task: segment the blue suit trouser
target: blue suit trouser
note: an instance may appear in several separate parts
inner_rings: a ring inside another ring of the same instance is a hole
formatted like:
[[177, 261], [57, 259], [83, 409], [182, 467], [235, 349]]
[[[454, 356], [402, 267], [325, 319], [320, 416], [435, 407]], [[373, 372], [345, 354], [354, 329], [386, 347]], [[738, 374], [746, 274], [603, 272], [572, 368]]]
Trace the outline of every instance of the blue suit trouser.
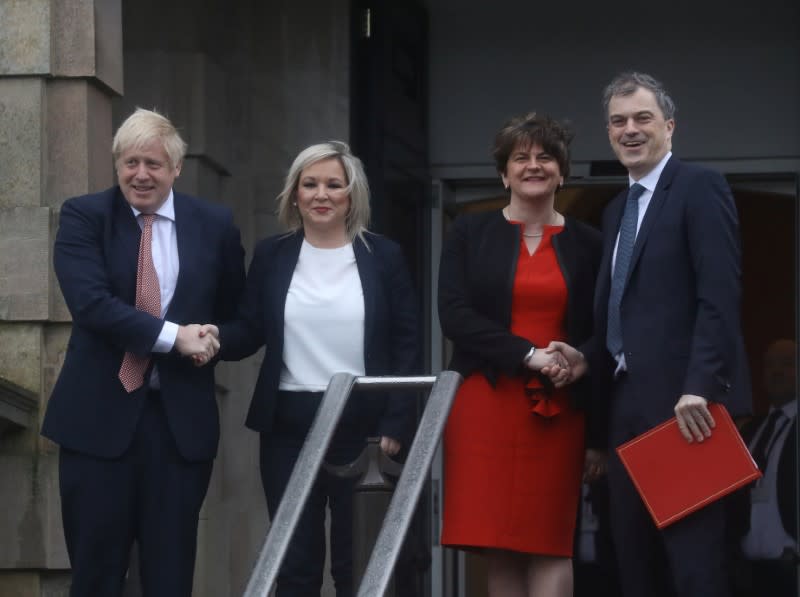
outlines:
[[633, 391], [624, 373], [614, 384], [612, 408], [608, 475], [609, 483], [612, 536], [617, 556], [623, 597], [649, 597], [664, 595], [675, 595], [679, 597], [729, 597], [730, 593], [728, 573], [726, 568], [725, 511], [723, 500], [715, 502], [660, 531], [657, 528], [616, 453], [614, 448], [642, 432], [642, 401], [648, 398]]
[[104, 459], [60, 448], [59, 477], [65, 537], [72, 568], [72, 584], [69, 597], [120, 597], [133, 543], [138, 543], [142, 590], [145, 597], [191, 597], [199, 513], [208, 487], [213, 461], [188, 462], [179, 453], [167, 421], [159, 393], [151, 392], [146, 396], [132, 444], [122, 456], [116, 459]]
[[[321, 468], [296, 529], [277, 578], [276, 597], [312, 597], [320, 594], [323, 581], [323, 570], [326, 556], [325, 527], [326, 508], [330, 508], [330, 546], [331, 574], [335, 583], [337, 597], [349, 597], [353, 596], [352, 545], [352, 494], [355, 480], [336, 478]], [[260, 469], [270, 518], [274, 517], [321, 399], [321, 392], [280, 392], [271, 433], [261, 435], [260, 450]], [[346, 408], [325, 460], [336, 465], [354, 461], [365, 445], [366, 433], [359, 429], [357, 414]]]

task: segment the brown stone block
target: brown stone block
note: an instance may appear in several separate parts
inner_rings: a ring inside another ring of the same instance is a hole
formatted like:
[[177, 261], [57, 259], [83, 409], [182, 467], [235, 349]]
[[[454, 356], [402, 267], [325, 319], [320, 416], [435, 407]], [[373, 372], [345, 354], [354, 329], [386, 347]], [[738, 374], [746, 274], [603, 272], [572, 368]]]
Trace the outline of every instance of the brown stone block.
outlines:
[[32, 452], [26, 455], [12, 455], [1, 453], [0, 458], [0, 498], [3, 508], [0, 512], [0, 536], [7, 538], [0, 543], [0, 568], [37, 568], [45, 563], [45, 552], [43, 526], [37, 488], [38, 483], [37, 458]]
[[[38, 428], [41, 428], [42, 421], [46, 410], [48, 401], [58, 377], [66, 355], [66, 349], [71, 333], [71, 324], [46, 324], [43, 328], [42, 337], [43, 341], [42, 364], [42, 391], [40, 398], [37, 420]], [[54, 453], [57, 449], [56, 444], [39, 435], [39, 449], [41, 453], [48, 454]]]
[[[40, 454], [37, 461], [37, 471], [38, 477], [37, 492], [45, 559], [41, 565], [49, 569], [68, 569], [70, 565], [64, 537], [58, 479], [58, 457], [57, 453], [49, 454]], [[58, 587], [58, 582], [53, 585]]]
[[126, 95], [115, 107], [115, 121], [120, 122], [138, 106], [156, 109], [168, 116], [177, 127], [188, 144], [188, 155], [200, 157], [222, 174], [232, 172], [238, 164], [232, 163], [232, 138], [228, 126], [228, 91], [231, 83], [224, 71], [203, 53], [196, 52], [135, 51], [126, 53], [125, 80]]
[[46, 320], [49, 314], [50, 253], [50, 220], [49, 207], [17, 207], [9, 209], [0, 209], [0, 320]]
[[68, 597], [71, 585], [71, 573], [68, 571], [60, 571], [56, 572], [50, 571], [41, 577], [41, 597]]
[[67, 2], [54, 2], [52, 6], [52, 73], [57, 76], [90, 76], [95, 74], [94, 0], [71, 0]]
[[7, 597], [39, 597], [41, 593], [39, 573], [34, 571], [24, 571], [6, 570], [0, 572], [0, 595]]
[[0, 23], [2, 23], [2, 35], [0, 35], [0, 75], [18, 75], [49, 74], [51, 69], [51, 38], [50, 34], [51, 8], [52, 0], [0, 0]]
[[221, 203], [221, 177], [219, 171], [203, 158], [195, 156], [187, 156], [184, 161], [180, 176], [175, 182], [175, 189], [184, 193]]
[[95, 77], [116, 93], [122, 93], [122, 25], [120, 0], [71, 0], [67, 2], [54, 2], [52, 17], [53, 74], [57, 76], [74, 77]]
[[0, 321], [0, 377], [5, 379], [35, 394], [39, 395], [41, 391], [42, 342], [41, 334], [42, 328], [41, 324], [8, 322]]
[[[71, 322], [71, 315], [67, 307], [62, 293], [53, 267], [51, 265], [50, 270], [50, 322]], [[58, 226], [59, 211], [51, 210], [51, 221], [50, 228], [51, 232], [50, 247], [52, 251]]]
[[[43, 160], [44, 154], [43, 115], [43, 101], [44, 83], [40, 78], [0, 78], [0, 162], [3, 167], [2, 172], [3, 184], [0, 193], [0, 209], [23, 205], [32, 206], [41, 206]], [[8, 28], [0, 12], [0, 22], [4, 31]]]
[[123, 80], [123, 33], [122, 0], [94, 0], [95, 30], [96, 72], [97, 78], [114, 91], [120, 95], [124, 93]]
[[58, 79], [49, 81], [46, 87], [47, 103], [47, 164], [46, 204], [57, 208], [67, 198], [101, 190], [112, 185], [113, 162], [111, 155], [111, 144], [113, 135], [111, 129], [111, 98], [90, 81], [74, 79]]
[[[8, 454], [3, 451], [0, 455], [0, 503], [4, 504], [0, 512], [0, 534], [4, 539], [0, 544], [0, 568], [63, 569], [70, 567], [63, 535], [58, 484], [58, 459], [56, 455], [40, 456], [33, 452], [25, 454]], [[0, 589], [0, 595], [7, 595]]]

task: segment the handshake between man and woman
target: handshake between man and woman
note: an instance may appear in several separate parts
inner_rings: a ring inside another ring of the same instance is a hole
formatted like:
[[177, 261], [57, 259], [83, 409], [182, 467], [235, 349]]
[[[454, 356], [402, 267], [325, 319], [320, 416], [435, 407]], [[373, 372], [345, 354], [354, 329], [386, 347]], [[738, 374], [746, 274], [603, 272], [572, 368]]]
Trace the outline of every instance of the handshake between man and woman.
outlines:
[[219, 330], [217, 326], [212, 324], [191, 324], [179, 327], [175, 342], [175, 349], [181, 354], [192, 359], [193, 363], [199, 367], [207, 364], [216, 357], [220, 349]]

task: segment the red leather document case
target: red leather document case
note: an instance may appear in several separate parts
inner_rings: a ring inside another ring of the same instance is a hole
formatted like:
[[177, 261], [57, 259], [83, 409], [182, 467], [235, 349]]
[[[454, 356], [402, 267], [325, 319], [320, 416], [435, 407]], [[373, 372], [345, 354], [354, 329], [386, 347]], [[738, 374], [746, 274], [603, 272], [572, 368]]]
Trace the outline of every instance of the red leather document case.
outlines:
[[726, 409], [721, 404], [713, 403], [708, 406], [716, 425], [710, 437], [701, 442], [688, 443], [681, 435], [675, 417], [618, 447], [617, 452], [659, 529], [663, 528], [760, 477], [760, 472]]

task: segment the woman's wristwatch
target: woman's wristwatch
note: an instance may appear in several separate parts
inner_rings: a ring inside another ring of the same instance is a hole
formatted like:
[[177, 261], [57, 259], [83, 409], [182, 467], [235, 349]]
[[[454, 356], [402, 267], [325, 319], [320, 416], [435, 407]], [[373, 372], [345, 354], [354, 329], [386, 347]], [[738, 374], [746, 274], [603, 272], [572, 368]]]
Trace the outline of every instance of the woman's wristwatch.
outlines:
[[528, 367], [530, 361], [533, 357], [536, 351], [536, 347], [532, 346], [528, 353], [527, 353], [523, 359], [523, 364]]

